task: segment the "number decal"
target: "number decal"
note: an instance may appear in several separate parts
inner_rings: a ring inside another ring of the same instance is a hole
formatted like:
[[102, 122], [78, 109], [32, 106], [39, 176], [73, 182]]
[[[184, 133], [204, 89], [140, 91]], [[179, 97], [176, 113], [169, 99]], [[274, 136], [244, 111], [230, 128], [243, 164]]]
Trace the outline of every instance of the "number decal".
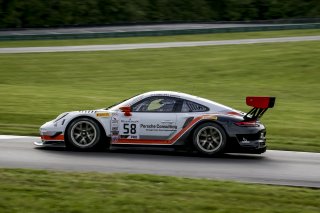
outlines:
[[133, 139], [139, 139], [140, 129], [140, 125], [139, 120], [135, 118], [131, 118], [131, 116], [129, 119], [125, 117], [121, 119], [120, 120], [119, 128], [120, 138]]
[[130, 134], [129, 133], [134, 135], [135, 134], [137, 133], [136, 128], [136, 124], [133, 123], [129, 125], [129, 123], [124, 123], [123, 126], [124, 132], [122, 133], [126, 134]]
[[123, 127], [124, 131], [123, 133], [126, 134], [130, 133], [129, 132], [129, 126], [128, 128], [129, 124], [128, 123], [124, 123]]
[[136, 124], [131, 124], [130, 126], [131, 128], [130, 133], [132, 134], [136, 134]]

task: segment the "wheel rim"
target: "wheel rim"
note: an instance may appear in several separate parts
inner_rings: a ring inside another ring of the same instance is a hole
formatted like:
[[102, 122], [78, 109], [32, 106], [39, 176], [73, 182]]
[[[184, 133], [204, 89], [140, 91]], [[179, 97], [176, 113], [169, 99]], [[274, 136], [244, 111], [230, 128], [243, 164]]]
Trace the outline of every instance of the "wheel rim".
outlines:
[[80, 147], [87, 147], [92, 145], [95, 141], [97, 136], [96, 133], [97, 132], [95, 127], [91, 122], [85, 121], [79, 121], [72, 127], [71, 132], [71, 138], [74, 144]]
[[216, 128], [211, 126], [208, 126], [203, 128], [198, 132], [197, 137], [197, 141], [198, 147], [202, 150], [206, 152], [213, 152], [219, 149], [220, 146], [222, 145], [223, 139], [221, 132]]

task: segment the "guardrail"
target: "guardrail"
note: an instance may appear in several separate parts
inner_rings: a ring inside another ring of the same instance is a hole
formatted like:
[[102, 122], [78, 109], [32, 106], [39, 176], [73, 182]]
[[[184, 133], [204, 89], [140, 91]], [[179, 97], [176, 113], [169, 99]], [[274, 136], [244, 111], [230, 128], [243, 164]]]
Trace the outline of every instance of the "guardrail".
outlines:
[[63, 34], [48, 34], [26, 35], [0, 35], [0, 41], [26, 40], [41, 40], [64, 39], [69, 39], [100, 38], [125, 37], [158, 36], [180, 35], [197, 34], [219, 33], [236, 32], [246, 32], [263, 31], [282, 30], [305, 29], [320, 29], [320, 23], [305, 23], [303, 24], [290, 24], [278, 25], [256, 26], [234, 27], [216, 28], [194, 29], [165, 30], [143, 31], [114, 32], [92, 33], [85, 33]]

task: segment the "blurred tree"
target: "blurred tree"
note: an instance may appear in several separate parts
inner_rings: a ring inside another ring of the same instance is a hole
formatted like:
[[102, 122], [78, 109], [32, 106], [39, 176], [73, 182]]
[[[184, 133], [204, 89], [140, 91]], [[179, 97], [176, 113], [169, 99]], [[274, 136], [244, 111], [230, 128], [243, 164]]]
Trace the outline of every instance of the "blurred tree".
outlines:
[[207, 0], [209, 6], [211, 11], [211, 19], [216, 20], [224, 20], [225, 13], [227, 6], [227, 1], [225, 0]]
[[230, 20], [234, 21], [245, 20], [291, 18], [320, 17], [320, 0], [221, 0], [121, 0], [27, 0], [0, 0], [0, 27], [30, 27], [53, 26], [76, 25], [105, 24], [111, 23], [161, 21], [199, 21], [222, 20], [226, 21]]
[[[4, 11], [5, 6], [5, 2], [2, 0], [0, 0], [0, 20], [3, 20], [3, 19], [5, 15], [5, 9]], [[0, 27], [3, 27], [3, 23], [0, 21]]]
[[114, 23], [118, 21], [119, 19], [119, 17], [118, 17], [121, 12], [120, 5], [121, 7], [121, 0], [98, 0], [98, 6], [100, 10], [101, 17], [99, 18], [102, 24], [103, 23]]
[[265, 19], [270, 19], [289, 18], [298, 18], [317, 17], [314, 15], [310, 16], [310, 12], [315, 5], [318, 4], [319, 6], [319, 1], [303, 0], [269, 0], [267, 1], [268, 5], [268, 10], [264, 11], [265, 12], [264, 17], [265, 15]]
[[308, 11], [307, 16], [310, 17], [320, 17], [320, 1], [318, 0], [312, 0], [310, 1], [311, 9]]
[[19, 9], [20, 13], [20, 17], [22, 26], [24, 27], [31, 26], [37, 26], [35, 27], [47, 25], [46, 24], [47, 20], [47, 15], [46, 10], [47, 12], [47, 6], [46, 6], [44, 1], [34, 0], [29, 0], [27, 1], [21, 1]]
[[71, 9], [72, 13], [71, 15], [73, 24], [79, 24], [83, 25], [92, 24], [99, 24], [100, 22], [100, 17], [102, 16], [100, 8], [98, 6], [98, 1], [88, 0], [82, 0], [80, 1], [74, 1], [73, 4], [73, 8]]
[[152, 20], [157, 20], [178, 21], [189, 20], [187, 21], [206, 20], [211, 20], [211, 13], [210, 8], [208, 4], [205, 0], [192, 1], [176, 0], [156, 0], [154, 1], [150, 0], [151, 9], [148, 17]]
[[259, 13], [258, 9], [255, 7], [254, 2], [256, 0], [244, 0], [240, 1], [236, 0], [226, 0], [226, 6], [225, 11], [222, 17], [224, 21], [225, 20], [237, 21], [242, 20], [253, 20], [258, 18], [259, 17], [258, 13]]
[[147, 21], [148, 19], [147, 15], [147, 11], [149, 7], [149, 1], [147, 0], [129, 0], [131, 1], [122, 0], [121, 8], [123, 12], [123, 13], [118, 14], [120, 15], [120, 21], [123, 22], [128, 22], [126, 21], [132, 22], [136, 22]]
[[22, 3], [18, 0], [13, 0], [11, 1], [4, 1], [3, 3], [4, 7], [3, 8], [3, 12], [4, 16], [3, 19], [0, 19], [1, 24], [0, 25], [7, 27], [22, 27], [21, 24], [19, 8], [19, 4], [21, 4]]

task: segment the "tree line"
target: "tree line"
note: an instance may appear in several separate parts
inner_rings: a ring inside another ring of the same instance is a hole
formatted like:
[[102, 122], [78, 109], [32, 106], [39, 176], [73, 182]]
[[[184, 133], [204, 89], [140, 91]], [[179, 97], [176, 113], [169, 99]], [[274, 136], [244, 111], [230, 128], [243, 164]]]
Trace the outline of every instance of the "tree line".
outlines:
[[40, 27], [62, 26], [79, 25], [99, 25], [108, 24], [144, 22], [187, 21], [237, 21], [260, 20], [276, 19], [299, 18], [309, 18], [320, 17], [320, 0], [0, 0], [0, 28]]

